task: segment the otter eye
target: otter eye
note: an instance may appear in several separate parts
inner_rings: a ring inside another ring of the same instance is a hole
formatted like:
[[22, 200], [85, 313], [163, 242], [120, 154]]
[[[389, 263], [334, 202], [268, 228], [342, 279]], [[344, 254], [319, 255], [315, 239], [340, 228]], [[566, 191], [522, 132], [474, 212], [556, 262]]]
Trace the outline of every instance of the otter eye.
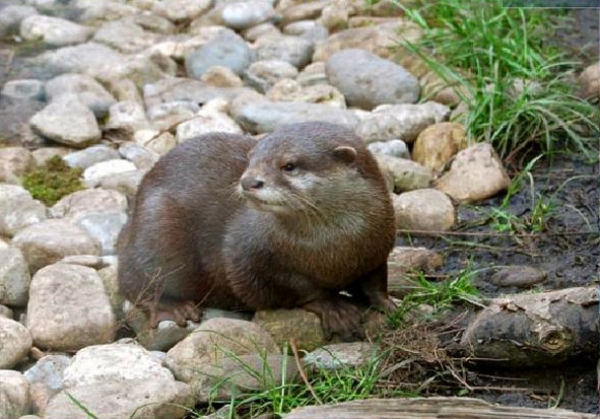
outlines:
[[295, 164], [291, 163], [284, 164], [281, 168], [282, 171], [290, 172], [294, 171], [297, 167]]

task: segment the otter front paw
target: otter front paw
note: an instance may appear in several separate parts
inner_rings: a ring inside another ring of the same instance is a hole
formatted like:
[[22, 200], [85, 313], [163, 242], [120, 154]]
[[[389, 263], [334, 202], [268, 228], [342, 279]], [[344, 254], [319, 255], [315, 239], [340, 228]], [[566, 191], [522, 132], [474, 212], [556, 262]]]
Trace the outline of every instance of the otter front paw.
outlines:
[[147, 310], [150, 316], [150, 324], [152, 328], [156, 328], [161, 321], [166, 320], [170, 320], [175, 321], [178, 326], [183, 327], [187, 326], [187, 319], [198, 323], [200, 320], [200, 313], [196, 306], [193, 302], [188, 300], [184, 301], [165, 301], [161, 300], [156, 304], [152, 303], [145, 304], [144, 308]]
[[365, 338], [365, 334], [361, 324], [362, 316], [362, 312], [358, 306], [353, 303], [347, 298], [340, 295], [324, 299], [314, 301], [303, 306], [305, 310], [312, 312], [318, 315], [320, 319], [324, 335], [327, 340], [331, 340], [335, 334], [342, 340], [347, 342], [352, 341], [361, 340]]

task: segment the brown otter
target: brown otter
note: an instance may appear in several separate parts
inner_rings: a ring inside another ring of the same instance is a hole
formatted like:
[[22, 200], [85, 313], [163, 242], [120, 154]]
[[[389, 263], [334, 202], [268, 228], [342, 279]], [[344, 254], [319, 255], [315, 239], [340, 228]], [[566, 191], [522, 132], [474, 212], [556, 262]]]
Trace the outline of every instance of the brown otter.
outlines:
[[161, 159], [142, 181], [134, 205], [132, 215], [119, 240], [119, 280], [122, 293], [150, 312], [153, 327], [161, 320], [171, 319], [184, 326], [186, 319], [199, 320], [195, 306], [248, 310], [301, 307], [318, 315], [328, 339], [334, 333], [346, 340], [363, 335], [360, 320], [362, 308], [369, 305], [388, 312], [396, 307], [387, 295], [387, 257], [394, 244], [395, 234], [393, 207], [376, 161], [360, 139], [344, 127], [328, 123], [311, 122], [284, 126], [257, 142], [246, 136], [214, 133], [189, 140], [179, 145]]

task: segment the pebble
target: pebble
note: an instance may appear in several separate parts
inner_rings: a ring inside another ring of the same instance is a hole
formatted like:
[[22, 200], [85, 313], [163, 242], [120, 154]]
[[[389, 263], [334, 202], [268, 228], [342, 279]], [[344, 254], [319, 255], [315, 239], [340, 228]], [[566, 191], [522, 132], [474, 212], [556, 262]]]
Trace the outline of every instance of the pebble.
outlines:
[[45, 86], [44, 82], [36, 79], [18, 79], [7, 81], [4, 85], [0, 93], [0, 97], [3, 99], [15, 101], [15, 100], [32, 101], [42, 101], [45, 97]]
[[490, 282], [495, 285], [501, 287], [507, 287], [530, 288], [537, 284], [544, 282], [547, 276], [546, 272], [534, 267], [528, 266], [513, 265], [511, 266], [505, 266], [500, 268], [491, 277]]
[[397, 139], [387, 141], [383, 142], [373, 142], [368, 144], [367, 148], [374, 154], [379, 154], [402, 158], [410, 160], [411, 158], [410, 152], [407, 145], [404, 141]]
[[39, 412], [43, 411], [52, 397], [64, 388], [63, 381], [63, 373], [66, 368], [71, 362], [71, 357], [64, 355], [54, 354], [44, 356], [23, 373], [30, 385], [30, 392], [32, 405], [34, 411]]
[[0, 184], [0, 235], [12, 237], [20, 231], [28, 227], [39, 223], [47, 218], [46, 208], [41, 202], [34, 200], [29, 192], [23, 188], [16, 185]]
[[225, 26], [235, 30], [242, 30], [263, 23], [274, 16], [274, 10], [270, 1], [255, 1], [251, 2], [238, 2], [226, 4], [221, 11], [221, 18]]
[[326, 73], [330, 84], [340, 90], [345, 97], [348, 105], [369, 110], [383, 104], [415, 103], [419, 97], [420, 91], [419, 81], [411, 74], [402, 67], [388, 60], [383, 59], [374, 54], [367, 51], [356, 49], [345, 49], [330, 56], [326, 63]]
[[29, 287], [31, 280], [26, 260], [20, 250], [12, 247], [4, 249], [0, 249], [0, 304], [21, 307], [26, 306], [29, 295]]
[[26, 5], [8, 4], [6, 7], [2, 8], [2, 12], [0, 15], [0, 37], [4, 37], [18, 33], [20, 24], [26, 17], [39, 14], [35, 7]]
[[278, 60], [285, 61], [300, 69], [309, 64], [313, 53], [314, 47], [312, 42], [302, 37], [286, 35], [270, 36], [258, 39], [255, 44], [256, 50], [256, 60]]
[[0, 401], [0, 417], [7, 418], [16, 418], [23, 417], [29, 413], [31, 409], [31, 405], [29, 391], [29, 384], [23, 374], [17, 371], [4, 370], [0, 370]]
[[47, 82], [45, 88], [48, 101], [52, 101], [65, 94], [74, 94], [78, 96], [79, 100], [91, 110], [97, 118], [102, 118], [106, 116], [111, 105], [113, 105], [116, 101], [114, 97], [94, 78], [88, 75], [80, 74], [67, 73], [52, 79]]
[[94, 114], [81, 100], [76, 94], [64, 94], [59, 97], [47, 105], [44, 109], [37, 113], [31, 118], [30, 123], [34, 131], [43, 136], [62, 144], [78, 148], [83, 148], [98, 142], [102, 136]]
[[30, 289], [30, 295], [27, 311], [26, 325], [37, 347], [59, 351], [67, 351], [78, 350], [87, 346], [111, 342], [115, 339], [116, 320], [102, 282], [96, 270], [82, 266], [59, 263], [42, 268], [33, 276]]
[[0, 317], [0, 336], [2, 336], [2, 344], [0, 347], [0, 373], [4, 369], [10, 369], [25, 358], [32, 346], [32, 338], [26, 327], [15, 321], [4, 317]]
[[431, 125], [422, 131], [418, 136], [414, 143], [413, 150], [413, 159], [433, 171], [437, 172], [441, 172], [453, 156], [459, 151], [467, 147], [468, 143], [467, 133], [465, 128], [462, 124], [454, 122], [443, 122]]
[[298, 74], [298, 70], [293, 65], [286, 61], [276, 60], [261, 60], [253, 63], [244, 74], [247, 83], [261, 93], [265, 93], [274, 85], [279, 81], [283, 79], [294, 79]]
[[121, 193], [100, 188], [88, 189], [75, 192], [64, 197], [55, 204], [50, 210], [50, 215], [54, 218], [61, 218], [76, 223], [81, 219], [91, 214], [102, 213], [125, 212], [128, 207], [127, 198]]
[[432, 124], [444, 121], [448, 116], [450, 112], [449, 108], [443, 105], [433, 102], [426, 102], [421, 104], [380, 105], [362, 120], [356, 131], [367, 143], [378, 141], [394, 139], [400, 139], [408, 143], [412, 143], [423, 130]]
[[185, 67], [189, 77], [200, 79], [205, 72], [210, 68], [216, 65], [220, 65], [228, 68], [238, 75], [242, 73], [251, 63], [254, 59], [254, 54], [242, 37], [231, 31], [224, 31], [215, 38], [202, 46], [185, 57]]
[[97, 163], [105, 161], [119, 158], [120, 156], [119, 152], [113, 148], [105, 145], [95, 145], [79, 151], [73, 152], [64, 156], [63, 159], [70, 167], [85, 169]]

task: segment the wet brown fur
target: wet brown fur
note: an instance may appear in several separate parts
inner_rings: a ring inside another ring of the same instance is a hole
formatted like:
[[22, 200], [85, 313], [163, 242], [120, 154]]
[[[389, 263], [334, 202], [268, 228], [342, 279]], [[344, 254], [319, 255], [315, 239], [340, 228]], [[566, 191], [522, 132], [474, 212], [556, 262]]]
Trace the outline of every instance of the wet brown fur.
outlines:
[[[134, 302], [142, 302], [152, 309], [154, 303], [191, 301], [199, 306], [229, 309], [304, 308], [321, 316], [326, 334], [336, 333], [347, 339], [360, 335], [359, 326], [360, 307], [369, 305], [386, 310], [394, 308], [387, 295], [387, 257], [393, 246], [395, 234], [393, 208], [377, 163], [359, 138], [345, 128], [332, 124], [312, 122], [287, 126], [274, 132], [257, 143], [249, 137], [224, 134], [210, 134], [186, 141], [164, 156], [141, 182], [130, 219], [119, 239], [119, 280], [122, 292]], [[248, 207], [238, 187], [241, 176], [259, 176], [287, 207], [284, 214], [257, 210]], [[291, 158], [298, 167], [297, 181], [281, 169]], [[298, 185], [310, 185], [310, 192], [294, 189]], [[343, 290], [352, 294], [352, 299], [338, 295]], [[350, 146], [356, 153], [346, 152]]]

